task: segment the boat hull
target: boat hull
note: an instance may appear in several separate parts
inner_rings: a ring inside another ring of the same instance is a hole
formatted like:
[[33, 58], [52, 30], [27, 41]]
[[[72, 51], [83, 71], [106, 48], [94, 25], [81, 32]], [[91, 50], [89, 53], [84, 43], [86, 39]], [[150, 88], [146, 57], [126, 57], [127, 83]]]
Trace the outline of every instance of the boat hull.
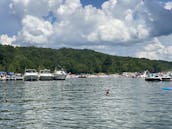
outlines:
[[164, 78], [163, 76], [162, 81], [171, 81], [171, 78]]
[[160, 78], [145, 78], [145, 81], [162, 81], [162, 79]]
[[24, 81], [37, 81], [38, 80], [38, 76], [36, 75], [26, 75], [28, 76], [24, 76]]
[[62, 75], [54, 74], [54, 78], [52, 79], [57, 80], [65, 80], [67, 75]]
[[0, 81], [6, 81], [6, 77], [0, 77]]
[[43, 81], [46, 80], [53, 80], [53, 76], [41, 76], [40, 75], [39, 80]]
[[18, 77], [14, 80], [19, 81], [21, 81], [25, 79], [22, 77]]

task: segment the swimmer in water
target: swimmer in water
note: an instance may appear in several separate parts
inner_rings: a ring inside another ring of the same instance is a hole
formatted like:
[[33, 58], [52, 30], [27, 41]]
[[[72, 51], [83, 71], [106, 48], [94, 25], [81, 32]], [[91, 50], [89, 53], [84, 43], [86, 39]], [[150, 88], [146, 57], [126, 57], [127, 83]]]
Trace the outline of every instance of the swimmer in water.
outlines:
[[106, 91], [106, 96], [109, 96], [110, 94], [110, 90], [108, 88]]

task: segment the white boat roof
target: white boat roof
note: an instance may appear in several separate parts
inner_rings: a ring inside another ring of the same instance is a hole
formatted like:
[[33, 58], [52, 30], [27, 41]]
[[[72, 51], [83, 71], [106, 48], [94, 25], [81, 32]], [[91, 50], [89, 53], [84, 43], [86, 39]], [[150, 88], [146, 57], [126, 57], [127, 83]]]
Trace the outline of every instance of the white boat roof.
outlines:
[[36, 69], [26, 69], [25, 72], [37, 72]]

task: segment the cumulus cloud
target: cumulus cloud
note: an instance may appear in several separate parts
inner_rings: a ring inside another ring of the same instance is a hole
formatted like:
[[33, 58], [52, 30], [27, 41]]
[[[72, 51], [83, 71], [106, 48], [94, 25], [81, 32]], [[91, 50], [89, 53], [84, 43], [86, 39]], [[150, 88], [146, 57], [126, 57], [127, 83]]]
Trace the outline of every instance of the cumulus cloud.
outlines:
[[[6, 8], [10, 14], [20, 26], [16, 30], [16, 44], [25, 45], [31, 45], [49, 47], [55, 47], [57, 48], [62, 46], [69, 47], [82, 47], [89, 48], [98, 49], [103, 51], [102, 47], [111, 53], [110, 51], [114, 51], [110, 48], [115, 48], [116, 46], [135, 45], [138, 43], [143, 44], [145, 40], [147, 40], [151, 38], [169, 34], [171, 34], [172, 30], [172, 19], [171, 2], [164, 2], [161, 0], [138, 0], [108, 0], [103, 3], [100, 8], [93, 7], [92, 5], [84, 5], [78, 0], [13, 0], [9, 0], [7, 3], [6, 0], [2, 0], [4, 4], [2, 5], [9, 5]], [[148, 48], [144, 48], [140, 56], [144, 55], [155, 59], [158, 58], [158, 53], [164, 53], [160, 51], [161, 50], [165, 50], [166, 45], [155, 39], [148, 47], [152, 48], [152, 50], [148, 50]], [[156, 51], [157, 48], [159, 51], [157, 52], [151, 53], [152, 51]], [[7, 11], [4, 11], [3, 17]], [[166, 51], [166, 55], [168, 55], [167, 50]]]
[[136, 54], [137, 57], [142, 58], [146, 58], [150, 59], [161, 60], [165, 59], [170, 61], [171, 59], [172, 61], [172, 45], [166, 46], [165, 46], [160, 42], [158, 38], [154, 38], [153, 41], [152, 41], [147, 45], [145, 47], [144, 46], [142, 50], [137, 53]]
[[49, 6], [48, 1], [44, 0], [11, 0], [10, 4], [9, 5], [10, 10], [11, 8], [11, 13], [20, 20], [26, 16], [24, 15], [30, 15], [39, 17], [43, 17], [42, 16], [47, 14], [48, 12]]
[[165, 9], [170, 10], [172, 9], [172, 2], [167, 2], [164, 7]]
[[41, 44], [48, 43], [49, 39], [53, 32], [53, 28], [50, 22], [46, 21], [43, 20], [33, 16], [27, 15], [26, 16], [22, 21], [22, 25], [23, 25], [22, 31], [19, 34], [19, 35], [22, 40], [23, 41], [29, 43], [36, 43]]
[[2, 35], [0, 35], [0, 43], [3, 45], [10, 45], [10, 47], [15, 40], [16, 42], [16, 37], [15, 36], [9, 37], [8, 35], [4, 34]]
[[[96, 43], [109, 42], [114, 44], [121, 42], [121, 43], [130, 41], [139, 40], [143, 39], [149, 36], [149, 28], [144, 21], [144, 19], [140, 18], [135, 19], [134, 16], [136, 12], [143, 8], [143, 4], [140, 2], [136, 2], [133, 0], [130, 2], [123, 0], [119, 1], [115, 0], [111, 0], [107, 1], [102, 4], [102, 9], [98, 9], [90, 5], [83, 7], [79, 0], [62, 0], [58, 1], [52, 0], [48, 1], [42, 0], [34, 1], [36, 0], [11, 0], [10, 8], [14, 15], [20, 16], [22, 23], [22, 29], [19, 33], [19, 37], [26, 42], [34, 42], [40, 44], [40, 43], [51, 42], [57, 43], [57, 41], [66, 44], [76, 43], [77, 44], [89, 42], [90, 43]], [[57, 19], [57, 23], [47, 25], [47, 21], [42, 20], [42, 16], [46, 15], [50, 11], [54, 12], [54, 17], [58, 18]], [[46, 35], [43, 31], [45, 30], [50, 31]], [[36, 23], [40, 22], [41, 25], [38, 24], [33, 25], [35, 21]], [[44, 28], [44, 22], [48, 28]], [[44, 30], [39, 30], [41, 26]], [[28, 22], [32, 19], [32, 23]], [[48, 38], [52, 38], [47, 41], [47, 37]]]
[[[119, 2], [119, 3], [115, 0], [106, 1], [102, 6], [102, 9], [98, 9], [90, 5], [83, 8], [79, 0], [75, 0], [71, 1], [67, 1], [57, 9], [57, 17], [59, 18], [60, 22], [57, 23], [55, 28], [56, 28], [57, 36], [60, 35], [63, 37], [63, 35], [67, 35], [65, 38], [67, 42], [71, 41], [72, 42], [82, 42], [80, 43], [87, 42], [96, 43], [109, 42], [113, 43], [113, 44], [121, 42], [121, 43], [138, 39], [138, 40], [143, 39], [149, 36], [149, 29], [142, 19], [137, 19], [135, 22], [134, 17], [134, 13], [135, 12], [130, 9], [126, 10], [122, 9], [118, 11], [118, 15], [116, 15], [116, 7], [118, 8], [122, 6], [126, 1], [123, 0]], [[140, 4], [141, 3], [132, 2], [137, 5], [136, 6], [135, 11], [140, 8], [142, 8]], [[140, 20], [141, 22], [138, 21]]]

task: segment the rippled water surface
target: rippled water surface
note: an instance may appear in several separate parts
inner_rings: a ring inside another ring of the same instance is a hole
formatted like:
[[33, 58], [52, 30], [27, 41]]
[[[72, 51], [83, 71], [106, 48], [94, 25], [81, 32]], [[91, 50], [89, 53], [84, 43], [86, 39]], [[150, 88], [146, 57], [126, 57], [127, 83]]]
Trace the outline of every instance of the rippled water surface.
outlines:
[[[170, 91], [162, 90], [163, 87], [172, 87], [172, 82], [146, 82], [142, 79], [120, 78], [77, 78], [75, 79], [68, 79], [64, 81], [46, 81], [28, 82], [18, 81], [0, 82], [0, 129], [128, 129], [126, 128], [133, 129], [172, 129], [172, 90]], [[106, 97], [105, 93], [107, 89], [110, 89], [110, 95]]]

